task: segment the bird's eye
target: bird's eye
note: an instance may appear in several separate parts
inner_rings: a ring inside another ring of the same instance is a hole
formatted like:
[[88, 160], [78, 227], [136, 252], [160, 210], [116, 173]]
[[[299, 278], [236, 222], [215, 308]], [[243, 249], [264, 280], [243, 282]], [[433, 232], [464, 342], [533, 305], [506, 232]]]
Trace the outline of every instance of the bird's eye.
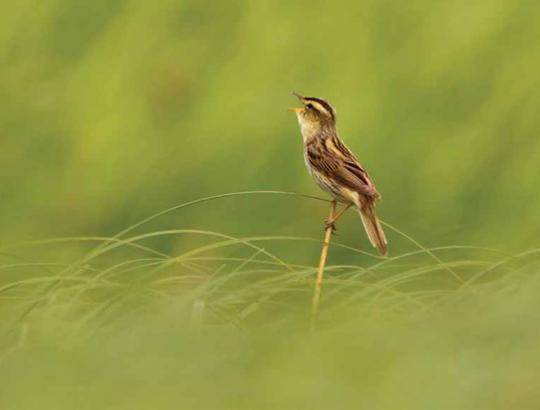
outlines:
[[314, 109], [314, 108], [313, 104], [309, 103], [305, 106], [309, 109]]

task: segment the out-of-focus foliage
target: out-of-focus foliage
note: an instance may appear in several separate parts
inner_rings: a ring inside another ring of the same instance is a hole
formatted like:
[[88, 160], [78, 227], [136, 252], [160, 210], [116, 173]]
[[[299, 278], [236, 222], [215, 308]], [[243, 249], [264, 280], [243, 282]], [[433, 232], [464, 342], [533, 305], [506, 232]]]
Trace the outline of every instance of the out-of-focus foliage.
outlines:
[[[10, 334], [11, 347], [0, 354], [0, 406], [9, 409], [120, 409], [179, 408], [208, 410], [277, 409], [380, 409], [505, 410], [509, 408], [534, 409], [540, 405], [537, 374], [540, 357], [538, 324], [539, 318], [538, 279], [527, 281], [518, 293], [502, 292], [489, 296], [472, 293], [429, 311], [408, 305], [408, 314], [389, 314], [379, 311], [380, 303], [368, 303], [364, 309], [341, 309], [332, 316], [324, 313], [329, 322], [311, 335], [305, 331], [307, 322], [299, 320], [247, 329], [229, 326], [206, 325], [199, 328], [188, 327], [186, 319], [191, 310], [181, 297], [151, 308], [141, 309], [139, 298], [127, 318], [114, 317], [118, 310], [99, 309], [98, 314], [76, 320], [65, 316], [65, 304], [50, 305]], [[104, 324], [94, 328], [96, 316]], [[379, 302], [393, 295], [384, 292]], [[290, 319], [291, 311], [281, 316]], [[0, 335], [3, 345], [7, 338]]]
[[[535, 1], [347, 2], [232, 1], [228, 2], [171, 1], [22, 1], [4, 5], [0, 18], [0, 196], [1, 240], [49, 237], [53, 235], [111, 233], [152, 212], [196, 197], [249, 189], [274, 189], [318, 193], [304, 169], [298, 125], [286, 108], [296, 104], [290, 90], [325, 97], [337, 107], [340, 133], [373, 175], [385, 201], [379, 206], [382, 217], [425, 243], [440, 244], [454, 243], [522, 248], [538, 244], [540, 131], [540, 55], [538, 7]], [[199, 209], [169, 221], [175, 225], [204, 227], [239, 235], [264, 232], [318, 235], [326, 209], [310, 204], [289, 206], [264, 203], [224, 204], [218, 209]], [[355, 218], [349, 217], [350, 226], [339, 233], [355, 246], [367, 245]]]
[[[23, 0], [3, 4], [0, 15], [0, 408], [11, 409], [320, 409], [479, 409], [538, 408], [538, 273], [540, 165], [540, 6], [532, 0], [516, 1], [263, 1]], [[371, 173], [384, 199], [378, 207], [390, 240], [390, 260], [374, 258], [357, 215], [350, 211], [338, 224], [323, 285], [321, 313], [315, 332], [308, 334], [310, 302], [327, 203], [284, 194], [257, 193], [228, 196], [195, 203], [161, 214], [162, 209], [227, 192], [273, 190], [322, 196], [305, 171], [297, 120], [285, 109], [297, 104], [290, 91], [327, 98], [337, 108], [339, 132]]]

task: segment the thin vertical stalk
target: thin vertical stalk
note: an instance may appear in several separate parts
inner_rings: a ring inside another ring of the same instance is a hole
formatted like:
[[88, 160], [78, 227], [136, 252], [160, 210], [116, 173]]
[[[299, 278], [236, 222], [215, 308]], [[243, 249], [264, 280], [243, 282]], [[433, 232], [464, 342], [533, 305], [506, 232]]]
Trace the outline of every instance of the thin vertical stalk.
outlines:
[[[331, 238], [333, 231], [333, 226], [328, 226], [325, 231], [324, 240], [322, 246], [321, 254], [316, 279], [313, 297], [312, 300], [311, 329], [314, 329], [316, 319], [318, 315], [320, 300], [322, 284], [324, 275], [324, 270], [326, 263]], [[328, 220], [332, 221], [334, 217], [336, 209], [336, 201], [333, 201], [331, 206], [330, 215]]]

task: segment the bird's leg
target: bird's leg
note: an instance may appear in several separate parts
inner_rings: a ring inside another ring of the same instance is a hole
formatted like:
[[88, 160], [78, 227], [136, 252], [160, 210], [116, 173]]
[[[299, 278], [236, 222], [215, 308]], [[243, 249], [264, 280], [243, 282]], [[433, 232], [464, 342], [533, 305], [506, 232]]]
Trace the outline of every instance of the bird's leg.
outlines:
[[334, 215], [325, 221], [325, 229], [332, 228], [332, 232], [336, 232], [336, 228], [335, 224], [340, 217], [352, 206], [352, 203], [345, 205], [344, 207], [340, 212]]

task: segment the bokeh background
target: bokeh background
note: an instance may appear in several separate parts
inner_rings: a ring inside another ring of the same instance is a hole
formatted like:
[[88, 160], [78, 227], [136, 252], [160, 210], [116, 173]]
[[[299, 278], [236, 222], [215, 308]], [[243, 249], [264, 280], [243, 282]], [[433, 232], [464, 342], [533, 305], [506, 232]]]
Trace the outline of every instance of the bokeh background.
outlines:
[[[290, 91], [327, 98], [337, 109], [339, 133], [371, 173], [384, 199], [378, 207], [380, 217], [426, 246], [471, 245], [514, 254], [539, 247], [540, 201], [540, 6], [534, 0], [425, 1], [296, 1], [93, 0], [20, 1], [3, 4], [0, 16], [0, 246], [55, 237], [109, 236], [156, 212], [198, 198], [229, 192], [260, 190], [292, 191], [324, 197], [306, 173], [297, 121], [286, 109], [297, 104]], [[295, 328], [247, 335], [228, 328], [195, 335], [174, 328], [176, 307], [158, 310], [108, 333], [107, 343], [85, 341], [70, 350], [54, 338], [64, 331], [83, 328], [55, 312], [39, 322], [36, 337], [26, 321], [15, 339], [11, 333], [0, 361], [4, 376], [3, 408], [179, 408], [201, 409], [395, 408], [501, 409], [538, 403], [538, 394], [526, 387], [538, 370], [532, 364], [539, 357], [535, 295], [531, 291], [504, 302], [491, 300], [479, 310], [478, 300], [409, 326], [396, 317], [380, 326], [365, 321], [322, 335], [306, 353], [304, 336]], [[287, 197], [262, 195], [225, 198], [165, 215], [144, 229], [203, 229], [239, 237], [275, 235], [321, 238], [327, 203]], [[371, 252], [356, 215], [348, 213], [338, 227], [339, 242]], [[86, 245], [72, 244], [39, 251], [25, 248], [23, 258], [72, 261]], [[295, 262], [316, 264], [318, 248], [281, 243], [269, 245], [278, 255]], [[201, 238], [188, 235], [155, 239], [156, 248], [172, 252], [204, 244]], [[396, 255], [416, 247], [389, 230], [390, 253]], [[364, 264], [364, 256], [335, 250], [331, 263]], [[52, 373], [51, 391], [42, 387]], [[425, 385], [422, 396], [409, 393]]]
[[[300, 136], [296, 121], [285, 109], [296, 104], [290, 90], [327, 98], [337, 108], [340, 133], [370, 171], [384, 199], [379, 208], [382, 218], [424, 242], [443, 245], [454, 243], [523, 249], [538, 244], [539, 153], [540, 51], [537, 3], [529, 1], [380, 2], [288, 2], [102, 1], [52, 0], [44, 2], [23, 1], [3, 7], [0, 37], [1, 142], [0, 219], [1, 242], [51, 236], [112, 233], [152, 213], [195, 198], [233, 191], [272, 189], [320, 194], [304, 170]], [[287, 203], [263, 201], [186, 211], [170, 223], [202, 227], [235, 234], [257, 231], [320, 233], [320, 221], [327, 213], [325, 207], [307, 203]], [[349, 240], [366, 246], [361, 230], [352, 227], [339, 232]]]

